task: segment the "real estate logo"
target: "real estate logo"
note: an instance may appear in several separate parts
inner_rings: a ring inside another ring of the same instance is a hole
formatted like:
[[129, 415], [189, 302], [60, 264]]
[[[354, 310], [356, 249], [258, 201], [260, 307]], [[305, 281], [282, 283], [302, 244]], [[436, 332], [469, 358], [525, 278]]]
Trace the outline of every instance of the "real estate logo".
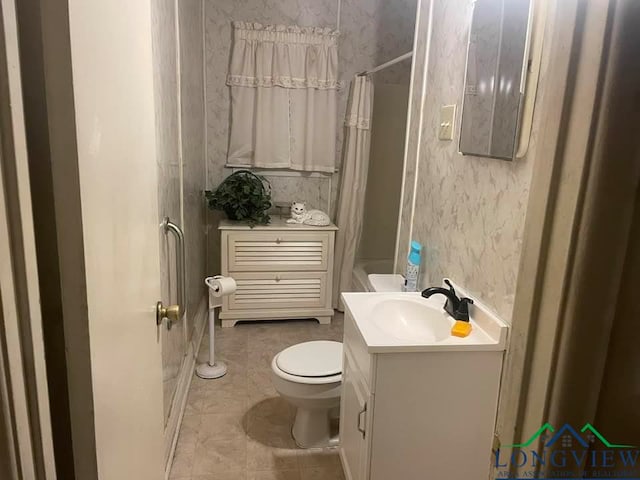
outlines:
[[[497, 478], [515, 480], [536, 478], [550, 480], [576, 480], [593, 479], [640, 480], [640, 451], [636, 446], [611, 442], [591, 424], [587, 423], [578, 430], [568, 423], [556, 430], [550, 423], [545, 423], [523, 443], [505, 445], [495, 452], [495, 467], [498, 473]], [[510, 478], [510, 472], [516, 466], [519, 472], [519, 478]], [[504, 450], [510, 448], [510, 453]]]

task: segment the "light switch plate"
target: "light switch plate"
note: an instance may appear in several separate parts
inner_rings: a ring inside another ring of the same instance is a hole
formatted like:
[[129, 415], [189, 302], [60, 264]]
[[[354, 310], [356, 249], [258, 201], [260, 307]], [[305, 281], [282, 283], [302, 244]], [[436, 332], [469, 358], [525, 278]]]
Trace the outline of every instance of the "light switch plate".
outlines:
[[454, 131], [455, 115], [456, 105], [455, 104], [451, 105], [441, 106], [440, 118], [440, 122], [438, 128], [438, 138], [441, 140], [449, 141], [453, 140]]

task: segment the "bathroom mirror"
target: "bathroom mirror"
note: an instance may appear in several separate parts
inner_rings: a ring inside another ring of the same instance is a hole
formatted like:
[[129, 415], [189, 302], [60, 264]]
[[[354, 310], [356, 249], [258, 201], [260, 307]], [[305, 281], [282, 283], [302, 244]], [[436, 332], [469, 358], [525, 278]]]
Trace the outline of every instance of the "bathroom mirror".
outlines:
[[524, 97], [524, 90], [527, 67], [527, 50], [532, 0], [476, 0], [474, 8], [468, 46], [459, 149], [462, 154], [513, 160], [518, 146], [519, 124]]

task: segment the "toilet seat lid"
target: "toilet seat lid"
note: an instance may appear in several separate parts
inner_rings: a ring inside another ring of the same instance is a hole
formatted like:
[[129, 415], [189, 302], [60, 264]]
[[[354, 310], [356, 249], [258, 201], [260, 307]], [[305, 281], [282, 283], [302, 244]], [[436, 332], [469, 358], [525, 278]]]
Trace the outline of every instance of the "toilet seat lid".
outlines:
[[341, 373], [342, 369], [342, 343], [333, 341], [311, 341], [294, 345], [285, 349], [277, 356], [276, 363], [281, 370], [291, 375], [303, 377], [323, 377], [336, 375]]

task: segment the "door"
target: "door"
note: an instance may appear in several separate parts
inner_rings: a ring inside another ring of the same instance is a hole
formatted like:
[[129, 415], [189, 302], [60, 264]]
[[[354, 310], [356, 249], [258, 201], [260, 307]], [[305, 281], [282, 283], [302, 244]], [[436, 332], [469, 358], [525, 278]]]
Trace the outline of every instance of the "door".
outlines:
[[144, 479], [154, 480], [163, 478], [163, 388], [160, 329], [155, 323], [155, 306], [160, 297], [159, 242], [162, 234], [158, 220], [158, 174], [157, 170], [150, 0], [69, 0], [68, 5], [71, 64], [76, 130], [86, 285], [97, 460], [100, 480]]
[[342, 380], [341, 414], [340, 419], [340, 447], [345, 473], [349, 480], [366, 480], [368, 473], [368, 448], [369, 440], [367, 433], [368, 418], [369, 414], [368, 409], [369, 392], [354, 370], [354, 365], [347, 350], [345, 350]]

